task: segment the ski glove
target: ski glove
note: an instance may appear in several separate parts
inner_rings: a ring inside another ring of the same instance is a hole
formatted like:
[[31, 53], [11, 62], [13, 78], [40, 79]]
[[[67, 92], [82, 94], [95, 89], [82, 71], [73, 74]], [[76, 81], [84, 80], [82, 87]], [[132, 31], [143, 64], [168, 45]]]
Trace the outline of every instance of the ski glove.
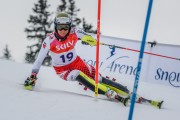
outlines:
[[25, 88], [27, 86], [35, 86], [35, 83], [37, 79], [36, 75], [38, 75], [36, 73], [32, 73], [30, 77], [29, 77], [25, 80], [24, 84]]
[[81, 39], [82, 40], [82, 44], [87, 44], [85, 45], [89, 44], [91, 46], [96, 46], [97, 42], [92, 36], [88, 35], [84, 35]]

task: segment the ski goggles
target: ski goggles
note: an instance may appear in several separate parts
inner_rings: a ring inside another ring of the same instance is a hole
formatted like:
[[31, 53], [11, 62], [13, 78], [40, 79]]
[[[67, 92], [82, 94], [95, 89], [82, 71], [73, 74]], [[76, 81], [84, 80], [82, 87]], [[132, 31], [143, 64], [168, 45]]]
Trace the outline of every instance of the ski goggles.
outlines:
[[69, 30], [70, 26], [66, 24], [67, 25], [58, 24], [57, 26], [57, 30]]
[[71, 23], [71, 19], [68, 17], [59, 17], [61, 18], [56, 18], [55, 20], [56, 24], [70, 24]]

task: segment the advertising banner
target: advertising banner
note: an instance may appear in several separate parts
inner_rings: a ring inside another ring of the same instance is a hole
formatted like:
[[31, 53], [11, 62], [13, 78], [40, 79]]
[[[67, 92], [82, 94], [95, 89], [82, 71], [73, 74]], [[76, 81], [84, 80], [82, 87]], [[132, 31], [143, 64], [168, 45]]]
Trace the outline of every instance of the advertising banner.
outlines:
[[[100, 41], [101, 43], [105, 43], [113, 46], [110, 46], [100, 45], [100, 54], [99, 59], [100, 57], [99, 66], [100, 72], [103, 76], [107, 76], [112, 77], [117, 79], [117, 81], [126, 82], [134, 81], [137, 68], [137, 64], [141, 42], [137, 41], [119, 38], [109, 37], [105, 36], [101, 36]], [[159, 44], [154, 45], [149, 43], [146, 43], [145, 51], [143, 60], [142, 69], [140, 75], [140, 81], [166, 85], [174, 87], [180, 88], [180, 60], [178, 60], [180, 57], [180, 46], [173, 45]], [[97, 65], [96, 64], [96, 47], [92, 47], [88, 45], [82, 45], [80, 40], [76, 47], [77, 47], [77, 51], [79, 55], [82, 59], [83, 58], [85, 62], [93, 66]], [[123, 47], [121, 48], [113, 47], [115, 46]]]

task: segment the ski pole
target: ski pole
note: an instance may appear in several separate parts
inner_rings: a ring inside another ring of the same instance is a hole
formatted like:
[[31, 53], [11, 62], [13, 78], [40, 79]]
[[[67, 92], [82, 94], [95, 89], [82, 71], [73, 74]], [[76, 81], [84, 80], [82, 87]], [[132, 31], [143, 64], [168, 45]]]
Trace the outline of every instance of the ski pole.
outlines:
[[[131, 51], [136, 52], [140, 52], [140, 50], [137, 50], [129, 48], [119, 46], [107, 44], [105, 43], [100, 43], [101, 45], [108, 46], [113, 46], [113, 47], [122, 49]], [[160, 57], [172, 59], [176, 60], [180, 60], [180, 58], [178, 58], [167, 56], [154, 53], [148, 52], [143, 52], [146, 54], [152, 55]]]

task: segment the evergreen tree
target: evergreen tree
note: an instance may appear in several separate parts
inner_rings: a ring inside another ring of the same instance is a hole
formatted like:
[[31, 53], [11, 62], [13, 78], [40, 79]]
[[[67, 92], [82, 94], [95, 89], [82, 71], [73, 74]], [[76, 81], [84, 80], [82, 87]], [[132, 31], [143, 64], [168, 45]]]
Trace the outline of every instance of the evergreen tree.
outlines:
[[[62, 4], [58, 6], [57, 11], [60, 12], [65, 12], [71, 16], [72, 17], [72, 21], [73, 25], [71, 26], [74, 26], [72, 27], [77, 26], [81, 23], [81, 19], [77, 17], [77, 12], [81, 11], [79, 10], [81, 9], [77, 9], [75, 5], [75, 1], [73, 0], [61, 0], [61, 2]], [[68, 5], [67, 2], [66, 1], [68, 1]]]
[[[52, 23], [53, 23], [49, 18], [51, 15], [51, 13], [46, 10], [51, 6], [47, 4], [47, 0], [39, 0], [38, 3], [34, 4], [34, 8], [32, 9], [35, 14], [36, 15], [30, 15], [28, 22], [30, 25], [29, 27], [25, 29], [25, 31], [27, 34], [27, 36], [28, 40], [35, 41], [37, 41], [34, 44], [27, 46], [28, 50], [28, 52], [26, 52], [26, 59], [25, 57], [26, 62], [30, 63], [34, 63], [35, 60], [39, 52], [44, 39], [46, 38], [46, 35], [52, 31], [51, 28]], [[43, 62], [43, 65], [50, 65], [51, 60], [49, 55], [47, 55]]]
[[12, 60], [11, 57], [12, 59], [12, 55], [10, 53], [10, 49], [9, 51], [8, 45], [6, 45], [4, 50], [3, 51], [3, 55], [2, 59], [11, 60]]
[[66, 0], [61, 0], [62, 4], [58, 6], [57, 11], [59, 12], [66, 11], [66, 7], [67, 3]]
[[[75, 4], [75, 1], [73, 0], [61, 0], [61, 2], [62, 4], [58, 6], [57, 11], [60, 12], [65, 12], [69, 14], [72, 18], [73, 25], [71, 26], [80, 26], [81, 22], [82, 24], [82, 30], [83, 28], [85, 32], [92, 33], [96, 34], [97, 30], [92, 30], [93, 26], [92, 25], [87, 23], [84, 17], [81, 21], [81, 19], [77, 17], [77, 13], [81, 10], [77, 8]], [[66, 1], [68, 1], [69, 4], [68, 5]]]
[[69, 4], [67, 10], [68, 8], [67, 12], [72, 18], [72, 22], [73, 26], [72, 24], [73, 28], [74, 26], [78, 26], [81, 22], [81, 19], [77, 17], [77, 13], [81, 10], [79, 9], [75, 6], [75, 1], [73, 0], [68, 0], [69, 2]]
[[87, 23], [85, 20], [85, 18], [83, 18], [83, 20], [81, 21], [83, 21], [82, 25], [85, 32], [90, 33], [96, 34], [97, 32], [97, 30], [92, 30], [93, 26], [92, 25]]

